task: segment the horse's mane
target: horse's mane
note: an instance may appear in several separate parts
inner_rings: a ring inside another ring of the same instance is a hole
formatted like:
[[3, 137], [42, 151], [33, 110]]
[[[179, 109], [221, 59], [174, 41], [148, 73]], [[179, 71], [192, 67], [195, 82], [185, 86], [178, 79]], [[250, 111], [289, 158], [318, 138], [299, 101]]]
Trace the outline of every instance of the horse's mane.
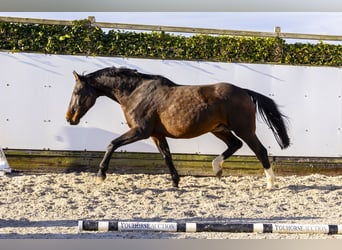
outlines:
[[162, 80], [163, 83], [167, 83], [168, 85], [172, 85], [176, 84], [174, 83], [170, 80], [160, 75], [148, 74], [138, 72], [136, 69], [132, 69], [124, 67], [122, 67], [118, 68], [113, 66], [111, 67], [107, 67], [85, 75], [86, 78], [97, 78], [102, 76], [106, 76], [113, 77], [118, 76], [132, 78], [148, 79], [155, 80]]

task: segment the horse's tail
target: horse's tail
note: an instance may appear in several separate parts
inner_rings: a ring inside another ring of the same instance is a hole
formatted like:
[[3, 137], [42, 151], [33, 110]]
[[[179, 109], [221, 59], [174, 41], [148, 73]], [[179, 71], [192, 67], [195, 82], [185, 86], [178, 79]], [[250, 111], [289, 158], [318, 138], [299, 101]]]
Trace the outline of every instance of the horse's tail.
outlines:
[[246, 89], [247, 92], [252, 98], [257, 107], [259, 114], [272, 131], [281, 149], [287, 148], [290, 144], [290, 140], [287, 133], [287, 129], [283, 118], [287, 118], [278, 110], [277, 104], [271, 99], [263, 95], [250, 90]]

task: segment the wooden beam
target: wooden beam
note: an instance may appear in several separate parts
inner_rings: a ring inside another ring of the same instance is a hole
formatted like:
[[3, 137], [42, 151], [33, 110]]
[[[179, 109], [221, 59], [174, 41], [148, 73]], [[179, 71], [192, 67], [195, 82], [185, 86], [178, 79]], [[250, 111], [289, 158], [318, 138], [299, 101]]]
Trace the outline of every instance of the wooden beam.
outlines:
[[[54, 151], [32, 150], [22, 150], [4, 149], [8, 161], [13, 171], [33, 173], [72, 172], [88, 171], [96, 173], [98, 169], [98, 165], [102, 158], [104, 153], [96, 151]], [[342, 158], [298, 157], [269, 157], [271, 163], [277, 175], [303, 175], [317, 173], [332, 175], [342, 174]], [[136, 173], [153, 174], [168, 174], [169, 172], [160, 154], [156, 153], [141, 153], [115, 152], [110, 163], [109, 173], [125, 173], [132, 174]], [[179, 154], [173, 154], [174, 163], [180, 175], [201, 176], [213, 176], [211, 161], [216, 157], [212, 155]], [[263, 170], [259, 161], [253, 156], [233, 156], [223, 163], [223, 176], [238, 175], [242, 176], [247, 175], [263, 175]]]
[[72, 25], [72, 21], [60, 20], [46, 19], [28, 18], [7, 17], [6, 17], [0, 17], [0, 21], [2, 22], [17, 23], [33, 24], [37, 24], [56, 25], [64, 25], [68, 26]]
[[[295, 33], [286, 33], [280, 32], [280, 28], [276, 26], [276, 30], [272, 32], [245, 31], [241, 30], [219, 29], [199, 28], [186, 27], [168, 26], [147, 25], [135, 24], [112, 23], [106, 22], [96, 22], [95, 17], [90, 16], [88, 18], [93, 26], [96, 26], [101, 28], [114, 29], [131, 30], [168, 32], [175, 33], [205, 34], [212, 35], [244, 36], [251, 37], [277, 37], [285, 39], [291, 39], [329, 41], [342, 41], [342, 36], [336, 35], [303, 34]], [[0, 17], [0, 22], [25, 23], [35, 24], [58, 25], [65, 25], [67, 26], [72, 25], [73, 21], [60, 20], [44, 19], [28, 18], [6, 17]]]

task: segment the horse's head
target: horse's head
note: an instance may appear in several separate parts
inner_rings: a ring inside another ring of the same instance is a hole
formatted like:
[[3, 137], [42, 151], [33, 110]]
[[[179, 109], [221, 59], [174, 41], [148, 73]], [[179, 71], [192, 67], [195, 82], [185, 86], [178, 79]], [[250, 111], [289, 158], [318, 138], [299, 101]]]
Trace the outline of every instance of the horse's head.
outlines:
[[80, 120], [86, 113], [95, 103], [96, 100], [98, 96], [94, 88], [93, 88], [85, 81], [85, 77], [80, 75], [79, 75], [74, 71], [73, 73], [75, 77], [76, 81], [76, 84], [73, 91], [67, 112], [66, 113], [66, 120], [72, 125], [77, 125], [80, 121]]

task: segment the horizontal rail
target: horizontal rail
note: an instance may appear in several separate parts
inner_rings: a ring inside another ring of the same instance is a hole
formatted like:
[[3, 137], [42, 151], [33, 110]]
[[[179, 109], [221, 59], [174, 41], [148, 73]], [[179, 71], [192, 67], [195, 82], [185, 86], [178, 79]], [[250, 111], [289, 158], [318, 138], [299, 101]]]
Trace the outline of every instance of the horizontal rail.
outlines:
[[[285, 39], [317, 40], [334, 41], [342, 41], [342, 36], [338, 35], [331, 35], [309, 34], [289, 33], [285, 33], [281, 32], [280, 27], [275, 27], [275, 32], [244, 31], [240, 30], [220, 29], [198, 28], [187, 27], [169, 26], [148, 25], [136, 24], [111, 23], [107, 22], [96, 22], [95, 17], [88, 17], [92, 25], [98, 27], [102, 28], [115, 29], [130, 30], [151, 31], [158, 31], [178, 33], [204, 34], [215, 35], [243, 36], [254, 37], [277, 37]], [[28, 18], [6, 17], [0, 17], [0, 22], [24, 23], [35, 24], [58, 25], [64, 25], [68, 26], [72, 25], [73, 21], [61, 20], [46, 19]]]
[[[37, 173], [70, 172], [88, 171], [93, 172], [97, 172], [99, 163], [102, 159], [104, 153], [95, 151], [62, 151], [28, 150], [3, 149], [6, 155], [9, 165], [14, 172]], [[312, 157], [279, 157], [271, 156], [269, 160], [276, 174], [285, 176], [294, 175], [323, 174], [333, 176], [342, 174], [342, 158]], [[109, 173], [126, 174], [168, 174], [169, 172], [165, 164], [163, 159], [159, 153], [141, 153], [115, 152], [109, 168]], [[180, 175], [185, 176], [214, 176], [212, 169], [211, 162], [217, 156], [211, 155], [185, 154], [173, 154], [173, 159], [176, 167]], [[256, 157], [252, 156], [233, 156], [224, 162], [223, 167], [223, 176], [232, 176], [263, 175], [262, 166]]]
[[63, 25], [68, 26], [72, 25], [73, 22], [72, 21], [64, 20], [43, 19], [31, 18], [27, 18], [9, 17], [0, 17], [0, 22], [18, 23], [33, 24], [37, 24], [56, 25]]

